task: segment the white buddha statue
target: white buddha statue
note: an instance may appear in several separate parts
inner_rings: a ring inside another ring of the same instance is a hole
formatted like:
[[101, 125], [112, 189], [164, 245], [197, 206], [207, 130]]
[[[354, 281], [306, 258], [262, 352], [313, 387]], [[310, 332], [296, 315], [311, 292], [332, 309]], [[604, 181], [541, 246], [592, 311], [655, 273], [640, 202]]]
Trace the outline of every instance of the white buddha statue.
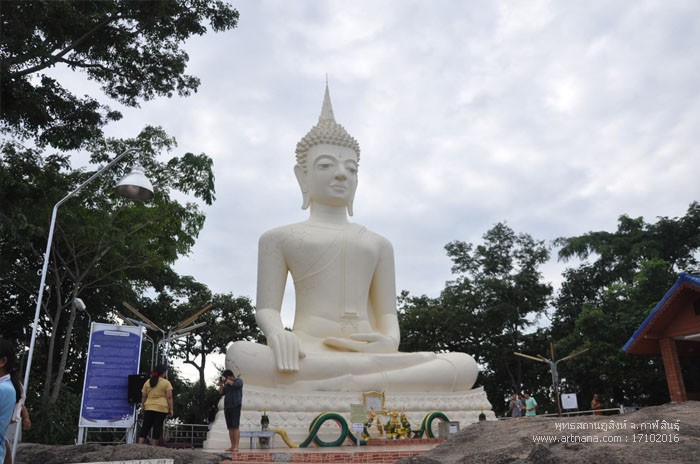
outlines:
[[[347, 220], [353, 213], [353, 202], [358, 180], [359, 145], [334, 118], [327, 85], [319, 122], [297, 145], [294, 171], [302, 192], [304, 209], [310, 209], [309, 218], [305, 221], [272, 229], [263, 234], [259, 242], [256, 309], [256, 320], [267, 339], [267, 346], [245, 341], [236, 342], [229, 347], [226, 358], [226, 368], [239, 369], [247, 385], [302, 391], [324, 391], [463, 392], [472, 388], [478, 373], [477, 365], [472, 357], [464, 353], [398, 352], [400, 333], [397, 315], [393, 247], [387, 239]], [[296, 297], [294, 327], [285, 331], [281, 318], [281, 308], [288, 272], [292, 275]]]

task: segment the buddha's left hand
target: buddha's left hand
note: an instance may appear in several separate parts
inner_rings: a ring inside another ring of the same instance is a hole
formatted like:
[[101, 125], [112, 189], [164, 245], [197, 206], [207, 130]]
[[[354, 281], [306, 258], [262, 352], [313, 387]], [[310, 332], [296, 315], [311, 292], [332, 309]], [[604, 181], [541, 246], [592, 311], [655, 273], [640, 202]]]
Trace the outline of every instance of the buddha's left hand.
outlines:
[[351, 335], [350, 338], [329, 337], [324, 339], [324, 343], [335, 348], [351, 351], [373, 353], [386, 353], [397, 352], [398, 348], [398, 343], [391, 337], [376, 333], [361, 333]]

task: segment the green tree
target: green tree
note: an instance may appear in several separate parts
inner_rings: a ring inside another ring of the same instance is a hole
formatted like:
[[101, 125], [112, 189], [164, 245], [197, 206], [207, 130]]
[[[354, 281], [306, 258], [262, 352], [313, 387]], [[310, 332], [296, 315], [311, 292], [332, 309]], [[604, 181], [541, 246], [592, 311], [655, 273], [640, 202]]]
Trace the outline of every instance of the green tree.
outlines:
[[[192, 383], [178, 376], [177, 383], [173, 383], [175, 415], [176, 418], [186, 424], [197, 424], [208, 423], [213, 420], [218, 409], [218, 403], [220, 399], [217, 388], [213, 386], [209, 386], [205, 388], [204, 400], [202, 401], [200, 388], [197, 382]], [[204, 403], [204, 409], [201, 408]]]
[[[210, 289], [188, 276], [179, 278], [159, 292], [155, 299], [143, 298], [139, 304], [148, 318], [158, 317], [154, 321], [164, 330], [174, 327], [182, 321], [210, 304], [211, 308], [200, 315], [188, 325], [199, 323], [207, 324], [172, 342], [168, 356], [182, 359], [184, 363], [192, 366], [198, 371], [198, 380], [193, 387], [197, 392], [195, 396], [197, 405], [196, 411], [190, 414], [199, 423], [207, 419], [207, 385], [205, 374], [209, 356], [213, 354], [225, 354], [227, 346], [232, 341], [243, 340], [260, 341], [262, 336], [255, 322], [254, 309], [250, 299], [244, 296], [235, 297], [231, 294], [211, 294]], [[161, 334], [151, 334], [157, 339]]]
[[621, 215], [616, 232], [592, 232], [576, 237], [558, 239], [560, 259], [567, 260], [574, 258], [581, 260], [577, 267], [567, 269], [564, 274], [565, 280], [556, 298], [551, 330], [553, 338], [559, 341], [558, 350], [564, 353], [583, 344], [591, 350], [571, 367], [566, 379], [568, 387], [579, 392], [585, 404], [595, 392], [603, 394], [611, 404], [657, 404], [669, 401], [661, 360], [657, 358], [628, 356], [620, 349], [674, 282], [680, 272], [699, 272], [700, 232], [700, 205], [696, 202], [691, 204], [685, 216], [680, 218], [659, 218], [656, 223], [646, 223], [643, 218], [633, 218]]
[[[175, 148], [175, 141], [160, 129], [147, 126], [135, 140], [105, 140], [102, 131], [106, 124], [122, 116], [97, 99], [105, 95], [128, 108], [160, 96], [186, 96], [199, 88], [200, 80], [185, 73], [188, 57], [182, 47], [187, 38], [212, 31], [225, 31], [236, 26], [239, 13], [223, 0], [103, 0], [97, 1], [31, 0], [3, 3], [0, 13], [0, 131], [7, 136], [0, 144], [0, 305], [0, 322], [5, 336], [28, 345], [38, 282], [52, 206], [95, 171], [72, 168], [69, 155], [49, 152], [49, 147], [61, 150], [80, 149], [91, 153], [90, 164], [102, 165], [127, 148], [139, 148], [139, 154], [106, 172], [60, 208], [48, 273], [34, 357], [30, 395], [39, 395], [42, 401], [33, 401], [37, 428], [52, 437], [57, 427], [40, 423], [63, 409], [61, 399], [80, 391], [86, 355], [88, 314], [77, 311], [72, 303], [77, 296], [83, 299], [93, 320], [108, 320], [123, 301], [136, 301], [145, 291], [158, 293], [180, 278], [171, 268], [177, 258], [189, 252], [204, 223], [204, 215], [194, 202], [176, 200], [186, 194], [208, 205], [214, 201], [214, 182], [211, 159], [203, 154], [186, 153], [163, 162], [158, 160]], [[136, 158], [144, 165], [156, 187], [156, 199], [150, 204], [132, 204], [119, 199], [111, 192], [115, 181]], [[62, 70], [73, 71], [101, 85], [101, 95], [74, 95], [58, 78]], [[42, 382], [37, 381], [40, 370], [44, 373]]]
[[4, 2], [1, 10], [2, 24], [0, 31], [0, 129], [20, 138], [33, 138], [38, 145], [51, 145], [62, 150], [81, 148], [86, 142], [101, 138], [103, 125], [121, 118], [121, 114], [98, 101], [94, 96], [76, 96], [50, 75], [49, 70], [57, 66], [84, 73], [87, 78], [98, 83], [106, 96], [128, 107], [138, 107], [139, 101], [177, 94], [185, 96], [197, 90], [201, 80], [185, 73], [188, 56], [181, 46], [191, 36], [202, 35], [207, 32], [206, 23], [214, 31], [225, 31], [237, 26], [238, 12], [222, 0], [161, 0], [155, 1], [125, 0], [74, 1], [62, 0], [27, 0]]
[[[189, 252], [204, 223], [204, 215], [194, 203], [182, 203], [172, 198], [175, 192], [190, 194], [208, 204], [214, 200], [214, 182], [210, 159], [205, 155], [186, 154], [161, 163], [155, 159], [175, 147], [175, 141], [158, 128], [146, 128], [135, 140], [112, 140], [92, 152], [92, 160], [98, 164], [108, 160], [110, 151], [119, 153], [129, 146], [139, 147], [139, 160], [145, 166], [156, 189], [155, 200], [145, 204], [133, 203], [118, 198], [112, 190], [118, 177], [124, 175], [128, 161], [106, 173], [62, 206], [58, 218], [49, 265], [36, 348], [36, 368], [44, 368], [41, 400], [55, 403], [66, 380], [79, 383], [84, 364], [86, 332], [74, 330], [78, 315], [72, 303], [77, 296], [84, 300], [93, 319], [105, 318], [110, 310], [148, 289], [159, 290], [174, 274], [171, 267], [178, 257]], [[0, 316], [3, 327], [22, 327], [33, 318], [33, 308], [36, 304], [37, 269], [41, 269], [52, 205], [93, 173], [68, 169], [66, 156], [41, 157], [36, 150], [22, 150], [15, 144], [7, 143], [2, 148], [0, 161], [0, 253], [3, 261], [0, 267], [0, 301], [6, 309]], [[23, 334], [15, 328], [15, 338], [22, 339]], [[73, 377], [64, 380], [66, 373]]]
[[178, 351], [185, 363], [193, 366], [199, 373], [199, 410], [202, 415], [201, 419], [206, 419], [205, 414], [207, 410], [205, 393], [207, 386], [204, 374], [208, 356], [216, 353], [225, 354], [228, 343], [240, 340], [259, 341], [261, 334], [255, 322], [254, 308], [249, 298], [244, 296], [236, 297], [230, 294], [216, 294], [212, 299], [213, 308], [198, 319], [208, 324], [182, 340], [178, 347]]
[[78, 433], [76, 419], [80, 410], [81, 400], [80, 388], [75, 389], [70, 386], [63, 390], [56, 403], [40, 403], [29, 397], [27, 404], [32, 422], [32, 427], [29, 431], [23, 432], [22, 438], [24, 442], [48, 444], [60, 444], [71, 445], [76, 442]]
[[[553, 287], [543, 282], [539, 267], [549, 259], [549, 251], [543, 242], [535, 240], [529, 234], [518, 234], [501, 222], [485, 233], [483, 244], [475, 246], [461, 241], [451, 242], [445, 247], [453, 263], [452, 271], [457, 279], [448, 282], [438, 298], [410, 297], [405, 291], [399, 300], [402, 335], [401, 350], [442, 350], [466, 352], [473, 355], [482, 368], [478, 382], [484, 385], [490, 400], [499, 413], [504, 409], [503, 399], [508, 390], [520, 390], [526, 381], [522, 360], [513, 355], [513, 351], [520, 351], [538, 342], [538, 335], [524, 334], [547, 307]], [[539, 371], [533, 371], [533, 375], [540, 375]]]

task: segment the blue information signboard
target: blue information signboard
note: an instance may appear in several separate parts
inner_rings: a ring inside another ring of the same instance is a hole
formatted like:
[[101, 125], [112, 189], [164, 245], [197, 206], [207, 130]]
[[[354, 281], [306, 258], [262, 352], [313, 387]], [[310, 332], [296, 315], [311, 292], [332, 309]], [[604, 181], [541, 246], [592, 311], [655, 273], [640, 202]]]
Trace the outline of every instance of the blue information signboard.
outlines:
[[128, 403], [128, 375], [138, 374], [142, 334], [141, 327], [93, 323], [91, 329], [91, 333], [83, 392], [79, 427], [131, 427], [134, 422], [134, 406]]

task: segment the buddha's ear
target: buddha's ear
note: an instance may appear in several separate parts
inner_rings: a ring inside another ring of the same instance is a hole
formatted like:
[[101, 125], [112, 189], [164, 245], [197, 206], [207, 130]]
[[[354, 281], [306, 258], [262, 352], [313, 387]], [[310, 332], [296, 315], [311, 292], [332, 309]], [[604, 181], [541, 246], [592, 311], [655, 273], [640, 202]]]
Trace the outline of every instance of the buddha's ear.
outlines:
[[308, 185], [306, 179], [306, 174], [303, 168], [298, 163], [294, 167], [294, 172], [300, 187], [302, 193], [303, 201], [302, 206], [302, 210], [306, 210], [309, 206], [310, 199], [308, 193]]
[[356, 193], [357, 185], [355, 185], [355, 189], [352, 191], [352, 195], [349, 199], [347, 206], [347, 212], [350, 217], [354, 216], [353, 215], [353, 208], [355, 195]]

